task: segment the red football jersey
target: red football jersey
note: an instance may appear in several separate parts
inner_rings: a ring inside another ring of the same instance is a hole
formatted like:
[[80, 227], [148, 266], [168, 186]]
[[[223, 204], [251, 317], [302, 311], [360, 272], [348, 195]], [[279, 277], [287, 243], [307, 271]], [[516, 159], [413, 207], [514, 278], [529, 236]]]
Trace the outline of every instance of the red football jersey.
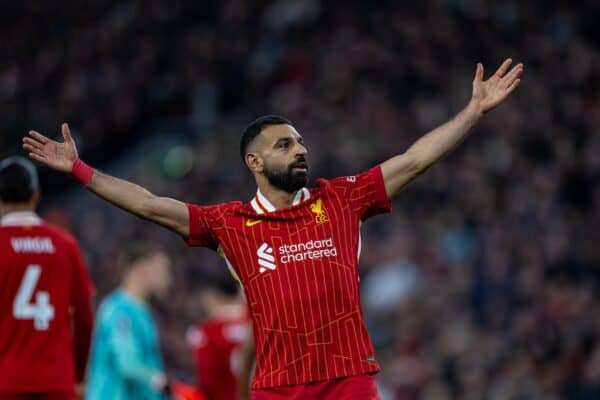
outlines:
[[249, 319], [245, 317], [229, 318], [206, 319], [194, 327], [190, 328], [187, 334], [187, 339], [189, 344], [195, 352], [196, 362], [196, 375], [198, 385], [207, 398], [213, 400], [234, 400], [238, 399], [237, 384], [237, 374], [241, 365], [238, 350], [240, 346], [247, 338], [251, 329]]
[[364, 322], [360, 301], [357, 264], [360, 251], [360, 223], [367, 218], [392, 208], [387, 196], [380, 166], [359, 175], [337, 178], [330, 181], [319, 179], [315, 188], [298, 190], [292, 206], [277, 211], [259, 191], [249, 205], [236, 202], [210, 206], [188, 205], [190, 220], [190, 235], [187, 241], [189, 245], [210, 247], [223, 253], [230, 268], [243, 285], [253, 323], [257, 363], [252, 386], [254, 389], [296, 384], [380, 371]]
[[0, 221], [0, 301], [0, 392], [28, 392], [73, 391], [75, 382], [83, 379], [86, 366], [93, 323], [91, 303], [91, 296], [94, 290], [77, 243], [71, 235], [43, 221], [32, 212], [20, 212], [5, 215]]

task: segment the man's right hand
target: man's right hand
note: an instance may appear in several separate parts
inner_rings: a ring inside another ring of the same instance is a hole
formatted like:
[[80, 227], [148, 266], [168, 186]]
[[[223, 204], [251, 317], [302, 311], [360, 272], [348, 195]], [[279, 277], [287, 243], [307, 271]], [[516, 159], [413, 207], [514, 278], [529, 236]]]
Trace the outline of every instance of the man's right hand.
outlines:
[[189, 213], [186, 204], [177, 200], [166, 197], [159, 197], [142, 187], [131, 182], [111, 176], [96, 169], [92, 170], [92, 175], [87, 181], [87, 176], [79, 176], [73, 168], [78, 156], [76, 147], [67, 124], [63, 122], [61, 129], [64, 141], [60, 143], [50, 139], [35, 131], [30, 131], [29, 136], [23, 138], [23, 148], [29, 152], [29, 157], [59, 171], [70, 174], [75, 172], [74, 178], [84, 184], [87, 189], [104, 199], [128, 212], [161, 225], [177, 233], [184, 238], [189, 238]]
[[61, 131], [64, 141], [61, 143], [50, 139], [36, 131], [29, 131], [29, 136], [23, 138], [23, 148], [29, 152], [29, 157], [59, 171], [67, 173], [71, 173], [74, 161], [78, 158], [78, 153], [67, 123], [61, 124]]

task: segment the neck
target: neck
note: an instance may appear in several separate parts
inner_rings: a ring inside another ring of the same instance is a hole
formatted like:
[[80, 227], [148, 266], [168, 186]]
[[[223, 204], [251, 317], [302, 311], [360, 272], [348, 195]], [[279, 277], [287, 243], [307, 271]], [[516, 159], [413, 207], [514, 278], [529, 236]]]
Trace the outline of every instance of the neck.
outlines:
[[5, 204], [0, 204], [0, 215], [4, 215], [15, 212], [26, 212], [24, 211], [34, 212], [35, 209], [36, 208], [29, 204], [9, 204], [3, 203]]
[[122, 289], [129, 295], [139, 301], [145, 303], [147, 300], [148, 294], [144, 287], [141, 283], [140, 279], [131, 274], [125, 278], [121, 286]]
[[241, 303], [239, 299], [232, 299], [234, 300], [226, 301], [224, 300], [218, 304], [215, 305], [208, 310], [208, 314], [211, 318], [226, 317], [234, 318], [241, 317], [245, 314], [245, 305]]
[[257, 182], [260, 191], [271, 203], [276, 209], [286, 208], [292, 205], [294, 196], [294, 193], [290, 193], [278, 188], [271, 185], [269, 183]]

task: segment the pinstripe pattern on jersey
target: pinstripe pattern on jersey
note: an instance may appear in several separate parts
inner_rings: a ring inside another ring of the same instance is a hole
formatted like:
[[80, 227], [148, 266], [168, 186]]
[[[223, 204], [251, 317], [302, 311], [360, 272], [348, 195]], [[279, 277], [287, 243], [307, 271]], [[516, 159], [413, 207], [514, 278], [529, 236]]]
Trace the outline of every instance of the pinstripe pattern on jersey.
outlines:
[[[319, 180], [308, 196], [299, 195], [308, 199], [285, 209], [268, 211], [272, 206], [259, 191], [250, 204], [232, 203], [206, 207], [190, 206], [190, 217], [196, 221], [191, 223], [189, 245], [209, 245], [217, 242], [243, 285], [253, 322], [257, 357], [253, 388], [262, 388], [297, 384], [378, 371], [380, 366], [373, 359], [374, 351], [363, 320], [358, 283], [359, 228], [362, 220], [390, 209], [379, 167], [354, 177], [342, 177], [330, 181]], [[335, 248], [335, 255], [283, 262], [284, 245], [330, 240]], [[276, 269], [259, 273], [257, 251], [266, 242], [275, 258]], [[318, 199], [328, 218], [319, 224], [311, 207]], [[261, 223], [248, 226], [243, 222], [248, 219], [262, 219]]]

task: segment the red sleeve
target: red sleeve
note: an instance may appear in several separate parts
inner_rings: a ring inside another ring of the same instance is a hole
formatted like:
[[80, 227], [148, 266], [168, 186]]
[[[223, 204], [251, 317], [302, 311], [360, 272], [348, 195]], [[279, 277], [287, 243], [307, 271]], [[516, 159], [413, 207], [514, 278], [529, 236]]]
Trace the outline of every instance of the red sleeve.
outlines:
[[74, 270], [72, 307], [73, 317], [74, 343], [73, 341], [76, 372], [76, 378], [77, 382], [83, 382], [90, 348], [93, 325], [92, 297], [95, 292], [95, 288], [90, 278], [81, 252], [77, 244], [73, 241], [72, 248], [72, 254]]
[[207, 247], [216, 250], [218, 246], [218, 241], [214, 233], [214, 229], [216, 222], [223, 213], [223, 205], [202, 206], [187, 204], [189, 216], [189, 237], [185, 240], [188, 246], [192, 246]]
[[365, 172], [354, 176], [346, 176], [333, 179], [331, 183], [335, 191], [347, 201], [351, 210], [358, 215], [361, 220], [365, 220], [370, 217], [391, 211], [391, 203], [386, 191], [380, 166], [377, 166]]

